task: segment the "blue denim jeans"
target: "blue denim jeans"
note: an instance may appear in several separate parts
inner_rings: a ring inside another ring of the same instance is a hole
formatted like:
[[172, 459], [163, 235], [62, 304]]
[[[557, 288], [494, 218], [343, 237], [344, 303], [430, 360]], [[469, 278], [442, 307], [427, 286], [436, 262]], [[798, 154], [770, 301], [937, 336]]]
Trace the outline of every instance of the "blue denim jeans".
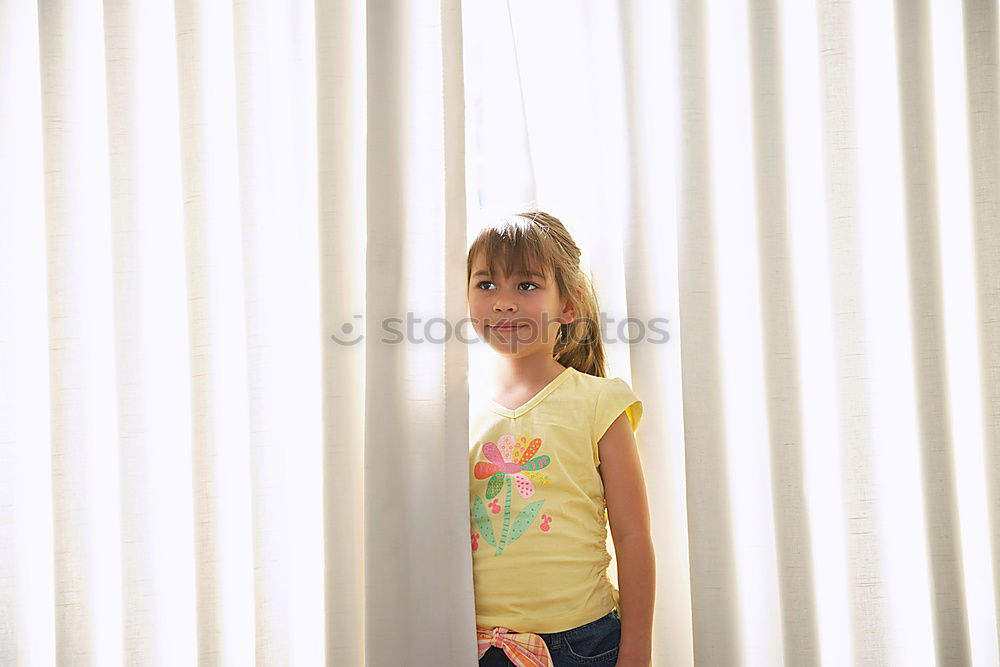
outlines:
[[[617, 661], [620, 641], [621, 623], [617, 610], [613, 610], [606, 615], [594, 621], [569, 630], [553, 633], [537, 633], [545, 641], [553, 661], [553, 667], [566, 667], [578, 665], [588, 665], [592, 667], [614, 667]], [[479, 661], [480, 667], [507, 667], [513, 664], [500, 647], [491, 646]]]

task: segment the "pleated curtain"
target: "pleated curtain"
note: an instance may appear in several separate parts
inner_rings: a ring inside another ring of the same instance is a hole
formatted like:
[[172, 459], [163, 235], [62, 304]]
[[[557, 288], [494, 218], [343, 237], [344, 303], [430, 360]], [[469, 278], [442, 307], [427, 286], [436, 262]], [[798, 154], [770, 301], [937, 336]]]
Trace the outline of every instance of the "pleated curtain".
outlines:
[[657, 572], [653, 651], [655, 665], [997, 665], [1000, 592], [1000, 279], [998, 21], [997, 2], [935, 0], [842, 2], [777, 0], [586, 3], [510, 1], [501, 7], [466, 4], [467, 96], [473, 100], [470, 144], [480, 148], [468, 165], [470, 201], [502, 208], [531, 198], [576, 226], [606, 315], [611, 374], [627, 378], [647, 406], [637, 437], [649, 494]]
[[476, 655], [467, 515], [467, 410], [465, 346], [417, 344], [381, 331], [384, 319], [413, 314], [458, 320], [464, 313], [465, 202], [460, 4], [456, 2], [119, 2], [11, 0], [0, 4], [0, 312], [0, 665], [345, 665], [472, 664]]
[[637, 440], [644, 469], [657, 562], [653, 666], [997, 665], [1000, 592], [1000, 66], [997, 0], [654, 0], [510, 2], [371, 0], [212, 3], [0, 0], [0, 665], [474, 665], [476, 653], [467, 488], [469, 398], [488, 394], [489, 351], [456, 333], [466, 313], [464, 261], [468, 241], [491, 212], [536, 205], [561, 217], [580, 245], [604, 315], [610, 374], [628, 380], [646, 405]]

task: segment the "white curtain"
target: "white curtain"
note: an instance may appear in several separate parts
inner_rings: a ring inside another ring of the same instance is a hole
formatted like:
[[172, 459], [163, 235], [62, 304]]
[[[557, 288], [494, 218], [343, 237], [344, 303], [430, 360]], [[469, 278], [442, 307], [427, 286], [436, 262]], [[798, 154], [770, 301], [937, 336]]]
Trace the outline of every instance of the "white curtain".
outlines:
[[465, 229], [461, 16], [459, 1], [127, 2], [3, 0], [0, 8], [0, 665], [339, 665], [474, 664], [475, 642], [467, 509], [467, 387], [464, 345], [401, 342], [381, 331], [384, 317], [463, 317]]
[[605, 316], [611, 373], [629, 380], [647, 408], [638, 437], [649, 494], [658, 569], [653, 665], [997, 665], [1000, 586], [1000, 71], [997, 0], [667, 0], [496, 2], [369, 0], [267, 2], [0, 1], [0, 665], [474, 665], [475, 645], [466, 477], [468, 407], [486, 350], [447, 333], [465, 314], [464, 256], [468, 237], [489, 210], [535, 204], [563, 218], [584, 250]]
[[[657, 569], [654, 665], [899, 665], [997, 665], [1000, 574], [1000, 104], [997, 2], [988, 0], [701, 0], [593, 2], [511, 0], [465, 4], [469, 146], [470, 207], [503, 207], [529, 199], [566, 220], [588, 255], [603, 310], [613, 324], [635, 317], [631, 341], [609, 326], [612, 374], [629, 379], [647, 407], [638, 438], [649, 493]], [[647, 326], [657, 317], [668, 320], [666, 341]]]

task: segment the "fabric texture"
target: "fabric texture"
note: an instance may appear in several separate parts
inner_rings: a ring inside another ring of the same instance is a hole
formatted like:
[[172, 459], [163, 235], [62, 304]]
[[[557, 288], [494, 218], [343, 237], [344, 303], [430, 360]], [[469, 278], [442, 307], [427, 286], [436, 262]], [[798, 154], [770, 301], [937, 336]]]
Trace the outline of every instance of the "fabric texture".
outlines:
[[506, 628], [498, 627], [492, 629], [477, 627], [478, 656], [480, 660], [492, 645], [501, 648], [510, 660], [519, 667], [550, 667], [552, 663], [551, 655], [543, 638], [534, 633], [520, 633], [512, 632]]
[[641, 420], [642, 404], [624, 379], [594, 377], [569, 367], [525, 403], [514, 409], [489, 401], [478, 410], [470, 428], [470, 514], [477, 627], [504, 628], [521, 632], [552, 633], [574, 628], [619, 609], [618, 592], [608, 577], [607, 516], [603, 482], [600, 475], [598, 442], [617, 417], [625, 412], [634, 431]]

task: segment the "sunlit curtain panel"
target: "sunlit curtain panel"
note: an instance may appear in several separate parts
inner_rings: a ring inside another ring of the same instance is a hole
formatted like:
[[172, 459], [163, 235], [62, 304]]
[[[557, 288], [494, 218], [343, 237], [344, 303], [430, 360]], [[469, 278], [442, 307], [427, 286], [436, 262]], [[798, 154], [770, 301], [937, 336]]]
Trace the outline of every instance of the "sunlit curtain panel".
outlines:
[[611, 375], [627, 379], [645, 405], [638, 441], [648, 491], [657, 563], [653, 666], [997, 666], [1000, 592], [1000, 62], [997, 0], [310, 0], [266, 1], [0, 0], [0, 665], [472, 666], [477, 656], [468, 510], [468, 424], [486, 353], [451, 328], [465, 317], [466, 241], [492, 213], [537, 206], [561, 218], [581, 246], [601, 304]]
[[611, 374], [628, 379], [646, 405], [646, 420], [637, 434], [649, 494], [657, 568], [653, 665], [737, 666], [953, 665], [998, 666], [997, 609], [1000, 596], [1000, 175], [998, 20], [996, 0], [699, 0], [594, 2], [510, 0], [498, 3], [464, 3], [469, 223], [480, 213], [532, 203], [559, 216], [580, 237], [606, 318]]
[[422, 330], [402, 337], [382, 331], [384, 320], [464, 315], [465, 190], [461, 10], [458, 0], [147, 2], [75, 0], [0, 0], [0, 663], [3, 667], [150, 665], [455, 665], [475, 662], [475, 633], [468, 531], [466, 354], [459, 343], [421, 344]]

